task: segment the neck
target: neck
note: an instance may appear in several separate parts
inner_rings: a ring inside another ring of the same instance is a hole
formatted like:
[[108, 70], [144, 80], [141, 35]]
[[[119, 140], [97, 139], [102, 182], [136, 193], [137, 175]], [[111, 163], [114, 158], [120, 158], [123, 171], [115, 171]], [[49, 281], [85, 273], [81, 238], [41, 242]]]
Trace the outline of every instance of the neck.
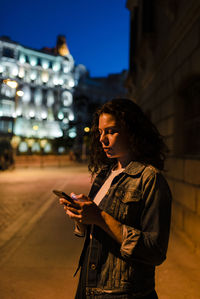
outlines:
[[118, 159], [116, 169], [115, 167], [116, 171], [118, 169], [124, 168], [132, 161], [132, 157], [128, 156], [126, 158], [122, 159]]

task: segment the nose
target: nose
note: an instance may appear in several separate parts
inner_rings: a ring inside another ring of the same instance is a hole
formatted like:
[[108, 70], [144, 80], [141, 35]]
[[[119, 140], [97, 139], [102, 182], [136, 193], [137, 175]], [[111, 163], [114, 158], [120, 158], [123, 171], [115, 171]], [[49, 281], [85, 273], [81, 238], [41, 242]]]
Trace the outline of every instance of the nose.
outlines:
[[109, 141], [107, 137], [103, 132], [100, 136], [100, 139], [99, 139], [102, 144], [107, 145], [109, 144]]

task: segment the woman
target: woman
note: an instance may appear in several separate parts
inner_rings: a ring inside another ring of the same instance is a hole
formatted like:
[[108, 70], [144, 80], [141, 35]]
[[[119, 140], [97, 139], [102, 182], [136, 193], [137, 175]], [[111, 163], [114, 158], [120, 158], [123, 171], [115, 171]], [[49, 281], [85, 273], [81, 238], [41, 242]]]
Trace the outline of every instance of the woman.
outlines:
[[169, 235], [171, 206], [171, 194], [166, 181], [161, 173], [163, 169], [166, 148], [157, 130], [137, 105], [129, 99], [115, 99], [102, 106], [95, 114], [91, 134], [91, 144], [89, 170], [96, 176], [88, 197], [82, 194], [76, 196], [72, 192], [71, 196], [77, 199], [73, 205], [62, 198], [59, 202], [69, 204], [65, 207], [66, 213], [78, 223], [79, 230], [86, 226], [87, 234], [79, 264], [81, 270], [76, 299], [93, 298], [127, 299], [132, 298], [154, 299], [158, 297], [155, 291], [155, 267], [165, 261]]

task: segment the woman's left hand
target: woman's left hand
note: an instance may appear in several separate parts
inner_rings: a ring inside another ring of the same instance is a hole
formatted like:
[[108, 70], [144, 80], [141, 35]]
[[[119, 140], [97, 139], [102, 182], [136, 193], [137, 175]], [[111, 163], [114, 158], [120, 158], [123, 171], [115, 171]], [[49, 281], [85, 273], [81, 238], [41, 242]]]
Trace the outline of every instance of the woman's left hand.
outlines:
[[[78, 195], [76, 195], [76, 200], [74, 200], [76, 204], [75, 206], [70, 206], [72, 205], [66, 206], [64, 206], [64, 208], [71, 219], [77, 220], [79, 222], [83, 224], [98, 224], [100, 220], [101, 216], [101, 211], [97, 205], [89, 198], [86, 196], [82, 194]], [[67, 212], [69, 211], [70, 213]]]

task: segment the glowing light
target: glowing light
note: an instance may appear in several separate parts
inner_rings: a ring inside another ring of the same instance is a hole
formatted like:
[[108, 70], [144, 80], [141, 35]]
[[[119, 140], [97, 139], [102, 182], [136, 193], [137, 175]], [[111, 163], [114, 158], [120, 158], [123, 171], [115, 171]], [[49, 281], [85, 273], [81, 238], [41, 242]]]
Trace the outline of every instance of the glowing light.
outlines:
[[56, 62], [55, 61], [52, 67], [54, 72], [55, 71], [56, 72], [60, 70], [60, 63]]
[[72, 103], [72, 99], [73, 101], [71, 92], [65, 90], [62, 94], [62, 98], [64, 106], [70, 106]]
[[24, 93], [22, 97], [23, 102], [27, 103], [31, 101], [31, 91], [29, 86], [28, 85], [24, 85], [26, 86], [23, 86], [22, 90]]
[[75, 114], [71, 113], [69, 115], [69, 120], [72, 121], [74, 120], [74, 115]]
[[64, 117], [63, 111], [62, 113], [61, 110], [58, 114], [58, 119], [62, 120]]
[[34, 131], [36, 131], [40, 128], [39, 127], [38, 125], [34, 125], [33, 128]]
[[26, 62], [26, 58], [24, 54], [21, 54], [19, 60], [21, 63], [25, 63]]
[[19, 70], [18, 76], [21, 78], [23, 78], [25, 75], [24, 67], [23, 69], [22, 66]]
[[19, 146], [19, 151], [22, 152], [27, 152], [28, 148], [28, 146], [26, 142], [24, 141], [22, 141]]
[[18, 74], [18, 67], [17, 66], [13, 66], [11, 72], [11, 73], [13, 76], [17, 76]]
[[35, 113], [32, 109], [29, 113], [29, 115], [31, 118], [35, 116]]
[[42, 72], [41, 78], [42, 78], [43, 83], [47, 83], [49, 79], [49, 75], [48, 72], [44, 72], [46, 71]]
[[59, 81], [59, 85], [63, 85], [64, 81], [63, 78], [60, 78]]
[[35, 142], [34, 139], [27, 139], [26, 141], [29, 147], [32, 147], [33, 143]]
[[4, 79], [6, 80], [3, 80], [3, 83], [10, 87], [14, 89], [17, 88], [18, 84], [16, 81], [8, 79]]
[[68, 82], [69, 87], [74, 87], [75, 85], [75, 83], [73, 79], [70, 79]]
[[59, 80], [57, 76], [56, 75], [53, 79], [53, 83], [54, 85], [58, 85], [59, 84]]
[[20, 143], [21, 139], [19, 136], [13, 136], [11, 140], [11, 144], [13, 148], [17, 148], [18, 144]]
[[16, 92], [17, 96], [22, 97], [24, 94], [25, 93], [21, 90], [19, 90]]
[[29, 59], [31, 66], [36, 66], [37, 62], [37, 58], [33, 56], [29, 58]]
[[84, 130], [87, 134], [90, 130], [90, 128], [89, 127], [85, 127]]
[[4, 69], [4, 66], [2, 65], [0, 65], [0, 73], [3, 73]]
[[64, 124], [68, 124], [69, 122], [70, 121], [66, 118], [64, 118], [63, 121]]
[[30, 75], [30, 79], [33, 80], [35, 80], [37, 76], [37, 72], [34, 70], [33, 70]]
[[41, 148], [44, 148], [47, 143], [47, 141], [48, 140], [44, 139], [40, 141], [40, 144]]
[[42, 65], [43, 69], [46, 69], [44, 70], [48, 69], [49, 65], [49, 62], [46, 60], [42, 60]]
[[47, 112], [46, 111], [42, 111], [41, 115], [42, 119], [46, 119], [47, 117]]

